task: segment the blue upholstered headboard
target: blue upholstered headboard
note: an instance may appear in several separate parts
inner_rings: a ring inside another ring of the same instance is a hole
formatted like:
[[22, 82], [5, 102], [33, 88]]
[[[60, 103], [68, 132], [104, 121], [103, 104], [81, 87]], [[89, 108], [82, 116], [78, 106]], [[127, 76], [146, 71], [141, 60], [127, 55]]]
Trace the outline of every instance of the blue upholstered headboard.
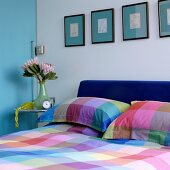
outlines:
[[170, 82], [168, 81], [129, 81], [109, 80], [85, 80], [81, 82], [80, 83], [80, 84], [78, 92], [78, 97], [88, 97], [86, 96], [93, 97], [98, 97], [112, 99], [121, 101], [129, 103], [134, 100], [153, 100], [170, 102]]

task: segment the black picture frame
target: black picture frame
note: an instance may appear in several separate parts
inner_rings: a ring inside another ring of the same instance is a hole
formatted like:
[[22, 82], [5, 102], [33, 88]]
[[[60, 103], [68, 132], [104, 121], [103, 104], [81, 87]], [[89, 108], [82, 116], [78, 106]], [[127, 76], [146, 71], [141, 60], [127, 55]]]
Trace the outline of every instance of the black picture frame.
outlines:
[[91, 11], [91, 40], [92, 44], [107, 43], [111, 43], [115, 42], [115, 31], [114, 8], [109, 8], [111, 9], [106, 9]]
[[[148, 39], [149, 37], [149, 3], [147, 2], [142, 2], [140, 3], [139, 3], [127, 5], [122, 6], [122, 25], [123, 37], [123, 41], [134, 40], [144, 39]], [[138, 7], [137, 10], [136, 12], [135, 7]]]
[[159, 28], [159, 37], [161, 38], [170, 37], [170, 17], [169, 15], [168, 17], [168, 12], [170, 16], [170, 2], [169, 0], [159, 0], [158, 3], [158, 12]]
[[64, 16], [64, 33], [65, 47], [83, 46], [85, 46], [85, 14], [78, 14], [76, 15]]

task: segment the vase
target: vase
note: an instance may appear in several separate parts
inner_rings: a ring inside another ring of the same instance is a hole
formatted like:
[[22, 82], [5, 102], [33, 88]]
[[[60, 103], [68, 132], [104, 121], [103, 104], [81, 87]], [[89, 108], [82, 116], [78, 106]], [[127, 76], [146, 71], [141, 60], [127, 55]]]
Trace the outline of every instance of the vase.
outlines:
[[38, 96], [34, 101], [34, 109], [41, 109], [39, 110], [43, 109], [43, 106], [42, 108], [44, 100], [49, 100], [49, 98], [47, 92], [45, 83], [41, 83], [43, 82], [39, 83], [39, 92]]

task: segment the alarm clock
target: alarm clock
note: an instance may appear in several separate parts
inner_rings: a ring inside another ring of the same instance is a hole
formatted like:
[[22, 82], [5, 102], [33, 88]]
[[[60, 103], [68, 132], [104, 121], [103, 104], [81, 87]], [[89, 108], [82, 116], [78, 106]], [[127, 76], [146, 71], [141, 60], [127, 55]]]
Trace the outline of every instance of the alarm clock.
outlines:
[[52, 105], [51, 100], [44, 100], [42, 105], [43, 109], [49, 109]]

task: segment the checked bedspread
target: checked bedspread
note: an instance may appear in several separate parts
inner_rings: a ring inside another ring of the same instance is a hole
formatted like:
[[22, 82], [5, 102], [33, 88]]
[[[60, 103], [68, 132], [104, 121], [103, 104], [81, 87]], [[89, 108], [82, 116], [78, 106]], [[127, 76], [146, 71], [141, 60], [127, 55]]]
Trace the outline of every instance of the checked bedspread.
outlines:
[[69, 125], [53, 125], [28, 131], [24, 131], [16, 133], [11, 134], [0, 138], [0, 170], [30, 170], [34, 169], [39, 170], [76, 170], [74, 169], [83, 170], [87, 169], [96, 170], [129, 170], [133, 169], [142, 170], [155, 170], [153, 169], [162, 170], [166, 170], [170, 169], [170, 150], [166, 147], [162, 147], [158, 144], [154, 146], [150, 143], [151, 144], [144, 143], [144, 146], [135, 146], [123, 144], [116, 144], [109, 142], [96, 138], [73, 132], [68, 131]]

